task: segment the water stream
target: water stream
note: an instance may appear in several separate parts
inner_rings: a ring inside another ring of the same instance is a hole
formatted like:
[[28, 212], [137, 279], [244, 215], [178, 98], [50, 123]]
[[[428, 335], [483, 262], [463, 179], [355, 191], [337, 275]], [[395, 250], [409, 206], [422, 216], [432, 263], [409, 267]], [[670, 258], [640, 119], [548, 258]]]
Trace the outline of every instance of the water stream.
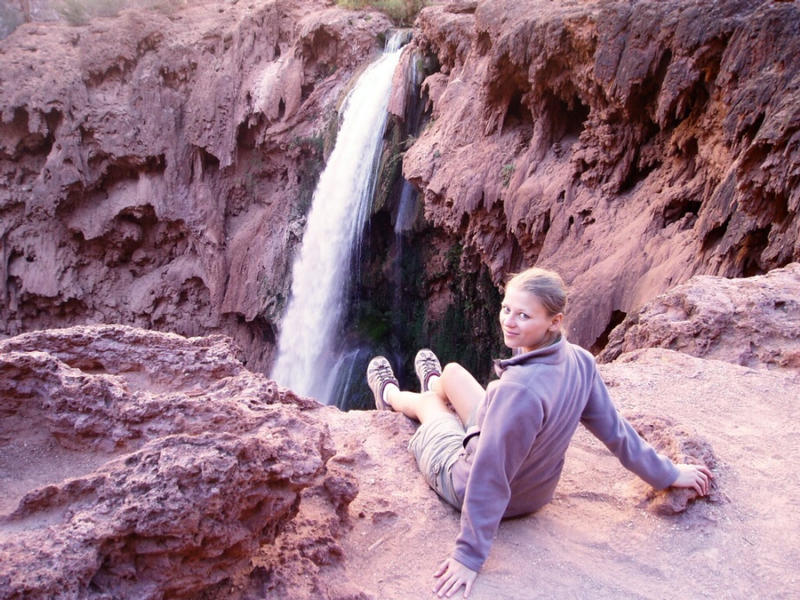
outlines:
[[385, 52], [364, 71], [343, 104], [341, 123], [335, 146], [321, 175], [314, 193], [301, 248], [294, 265], [291, 295], [278, 342], [278, 357], [271, 375], [276, 381], [298, 393], [316, 398], [326, 404], [337, 404], [337, 396], [345, 390], [335, 390], [338, 371], [352, 363], [353, 350], [342, 348], [340, 326], [346, 303], [348, 288], [353, 276], [350, 268], [353, 256], [358, 256], [361, 237], [373, 196], [377, 168], [387, 116], [387, 109], [393, 74], [400, 58], [400, 47], [408, 37], [407, 32], [397, 32], [389, 38]]

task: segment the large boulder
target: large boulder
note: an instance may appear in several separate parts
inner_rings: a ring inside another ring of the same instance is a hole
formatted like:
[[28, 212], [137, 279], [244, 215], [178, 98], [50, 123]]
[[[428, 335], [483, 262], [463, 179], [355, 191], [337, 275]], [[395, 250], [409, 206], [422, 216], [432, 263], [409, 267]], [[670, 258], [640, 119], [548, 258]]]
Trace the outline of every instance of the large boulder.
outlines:
[[0, 484], [0, 595], [4, 598], [194, 598], [246, 567], [263, 545], [270, 545], [295, 517], [303, 494], [320, 496], [336, 526], [346, 515], [346, 506], [356, 492], [352, 480], [328, 471], [326, 464], [335, 452], [326, 426], [306, 413], [318, 404], [278, 388], [273, 382], [246, 370], [235, 357], [236, 349], [222, 336], [188, 339], [175, 335], [116, 326], [92, 326], [32, 333], [0, 342]]
[[794, 263], [784, 268], [771, 271], [766, 275], [747, 278], [731, 279], [709, 276], [697, 276], [657, 297], [627, 317], [611, 334], [606, 348], [597, 358], [603, 362], [609, 362], [623, 353], [642, 348], [657, 347], [673, 349], [696, 356], [718, 359], [752, 367], [785, 368], [800, 369], [800, 263]]

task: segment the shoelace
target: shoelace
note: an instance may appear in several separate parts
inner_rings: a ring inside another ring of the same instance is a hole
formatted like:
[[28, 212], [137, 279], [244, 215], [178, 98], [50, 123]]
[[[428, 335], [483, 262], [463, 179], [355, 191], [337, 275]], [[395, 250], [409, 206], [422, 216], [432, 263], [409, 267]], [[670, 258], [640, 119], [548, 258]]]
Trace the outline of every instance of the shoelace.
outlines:
[[381, 382], [388, 380], [390, 381], [394, 379], [393, 373], [390, 365], [386, 364], [379, 364], [373, 367], [372, 372], [373, 377], [376, 381]]
[[440, 370], [437, 364], [437, 359], [432, 356], [422, 356], [419, 361], [421, 367], [420, 370], [424, 378], [428, 378], [432, 374], [440, 374]]

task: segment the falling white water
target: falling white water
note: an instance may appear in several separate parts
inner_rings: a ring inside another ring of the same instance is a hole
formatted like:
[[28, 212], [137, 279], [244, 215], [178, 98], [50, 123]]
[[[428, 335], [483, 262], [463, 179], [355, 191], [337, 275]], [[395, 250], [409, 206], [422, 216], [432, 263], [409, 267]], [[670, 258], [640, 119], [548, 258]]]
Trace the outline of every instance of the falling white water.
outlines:
[[354, 247], [358, 247], [373, 193], [375, 176], [385, 124], [393, 74], [399, 60], [402, 41], [408, 35], [396, 34], [388, 42], [385, 54], [367, 67], [348, 96], [343, 107], [343, 116], [335, 145], [315, 190], [300, 252], [294, 264], [291, 296], [278, 341], [278, 357], [271, 375], [273, 379], [301, 394], [312, 396], [327, 404], [335, 401], [330, 397], [337, 363], [337, 339], [350, 275], [349, 268]]

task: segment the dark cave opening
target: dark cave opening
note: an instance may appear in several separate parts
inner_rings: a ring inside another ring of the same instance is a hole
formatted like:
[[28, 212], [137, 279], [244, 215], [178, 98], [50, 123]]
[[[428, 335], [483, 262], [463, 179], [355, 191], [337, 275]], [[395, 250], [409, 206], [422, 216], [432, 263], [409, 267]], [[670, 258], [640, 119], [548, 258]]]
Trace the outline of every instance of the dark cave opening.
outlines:
[[526, 129], [526, 138], [530, 138], [533, 128], [533, 118], [530, 109], [523, 101], [524, 95], [522, 90], [516, 89], [512, 94], [509, 100], [503, 120], [501, 131], [504, 132], [520, 128]]
[[728, 226], [730, 222], [730, 215], [724, 222], [708, 231], [708, 232], [703, 239], [702, 246], [702, 251], [707, 252], [716, 246], [724, 237], [727, 231]]
[[698, 216], [703, 201], [683, 197], [673, 198], [665, 205], [662, 211], [663, 224], [664, 228], [671, 224], [679, 221], [688, 215], [692, 221]]
[[614, 310], [611, 315], [608, 324], [605, 329], [595, 341], [590, 348], [590, 352], [595, 355], [599, 354], [607, 346], [610, 334], [619, 324], [621, 324], [627, 315], [625, 312], [618, 310]]
[[768, 269], [763, 263], [762, 258], [762, 254], [768, 245], [771, 226], [766, 226], [754, 230], [748, 233], [740, 247], [736, 259], [736, 263], [740, 266], [740, 271], [744, 277], [751, 277], [757, 275], [762, 275], [766, 273]]
[[580, 100], [577, 93], [566, 100], [552, 92], [547, 92], [544, 96], [544, 113], [550, 124], [550, 138], [547, 145], [558, 145], [562, 151], [567, 150], [573, 143], [577, 141], [584, 127], [590, 113], [590, 108]]

